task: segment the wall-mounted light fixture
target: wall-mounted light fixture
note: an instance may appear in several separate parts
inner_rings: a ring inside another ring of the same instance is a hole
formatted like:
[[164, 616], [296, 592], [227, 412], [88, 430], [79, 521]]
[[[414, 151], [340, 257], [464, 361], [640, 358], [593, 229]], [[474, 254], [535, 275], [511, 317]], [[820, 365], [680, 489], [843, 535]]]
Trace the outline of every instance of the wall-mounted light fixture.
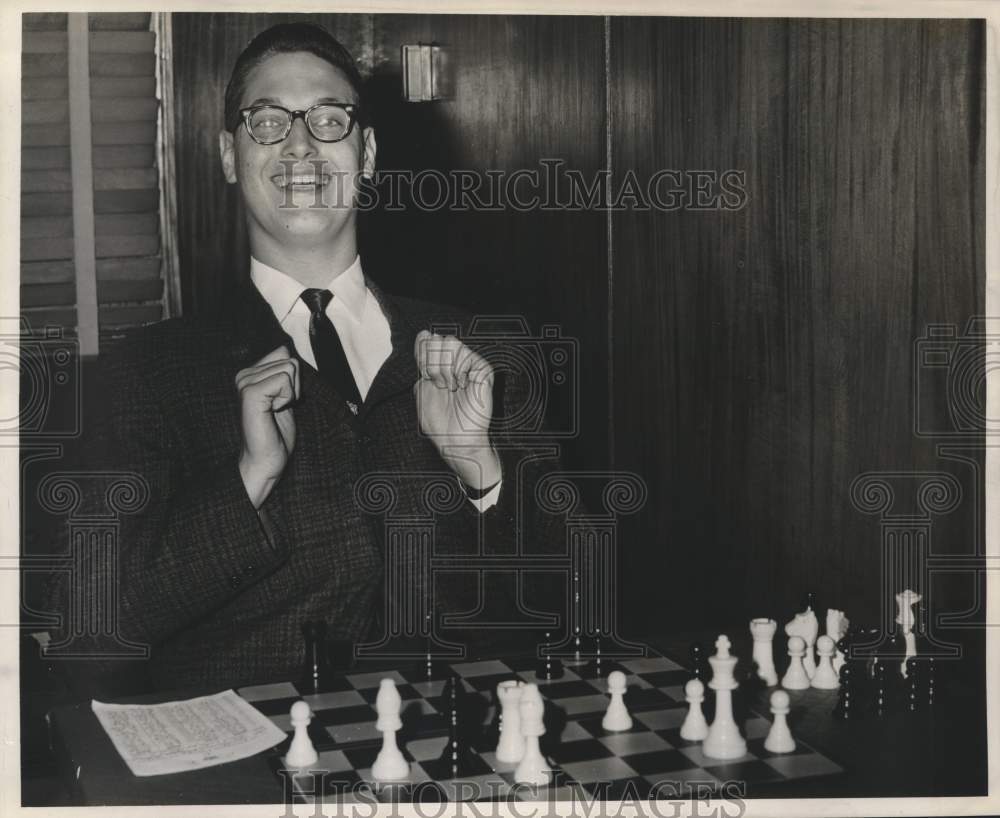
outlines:
[[403, 88], [403, 98], [410, 102], [421, 102], [447, 99], [451, 97], [452, 87], [450, 76], [447, 51], [439, 44], [431, 44], [401, 45], [401, 53]]

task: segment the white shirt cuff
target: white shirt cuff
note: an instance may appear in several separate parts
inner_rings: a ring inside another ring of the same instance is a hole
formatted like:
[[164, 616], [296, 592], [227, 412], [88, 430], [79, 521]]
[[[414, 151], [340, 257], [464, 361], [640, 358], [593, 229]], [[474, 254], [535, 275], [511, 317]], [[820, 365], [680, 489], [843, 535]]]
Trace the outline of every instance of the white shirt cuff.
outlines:
[[477, 500], [471, 497], [466, 497], [480, 513], [484, 513], [498, 502], [502, 484], [502, 479], [486, 494]]

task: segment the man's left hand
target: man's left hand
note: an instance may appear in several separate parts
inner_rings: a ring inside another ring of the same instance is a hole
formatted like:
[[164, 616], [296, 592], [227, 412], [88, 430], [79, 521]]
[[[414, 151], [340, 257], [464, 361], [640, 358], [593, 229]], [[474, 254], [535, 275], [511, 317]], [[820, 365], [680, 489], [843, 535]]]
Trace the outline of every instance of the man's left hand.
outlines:
[[430, 438], [445, 461], [466, 485], [474, 489], [489, 488], [501, 480], [500, 461], [490, 442], [489, 433], [493, 407], [493, 369], [489, 363], [454, 336], [441, 336], [424, 330], [417, 335], [414, 352], [420, 377], [414, 387], [420, 430]]

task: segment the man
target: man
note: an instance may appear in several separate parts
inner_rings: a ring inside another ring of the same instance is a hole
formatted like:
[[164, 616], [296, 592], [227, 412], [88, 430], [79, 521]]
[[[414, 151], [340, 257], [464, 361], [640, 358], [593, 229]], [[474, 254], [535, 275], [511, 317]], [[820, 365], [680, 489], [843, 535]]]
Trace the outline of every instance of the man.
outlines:
[[[243, 197], [252, 259], [248, 292], [236, 294], [220, 316], [170, 320], [138, 332], [106, 361], [111, 401], [101, 442], [104, 465], [137, 473], [149, 487], [149, 503], [137, 516], [123, 515], [116, 577], [118, 638], [152, 647], [148, 669], [154, 685], [162, 689], [238, 685], [297, 677], [303, 658], [302, 624], [323, 619], [331, 638], [355, 643], [378, 636], [383, 612], [397, 602], [395, 591], [384, 594], [384, 521], [363, 491], [365, 476], [382, 475], [393, 513], [426, 519], [429, 487], [450, 478], [465, 496], [435, 518], [435, 554], [511, 549], [515, 540], [517, 460], [498, 448], [490, 433], [494, 374], [490, 364], [456, 337], [432, 334], [434, 322], [460, 323], [454, 311], [385, 294], [365, 275], [358, 253], [354, 197], [359, 178], [373, 174], [377, 143], [360, 100], [361, 80], [349, 54], [326, 31], [306, 24], [287, 24], [264, 31], [239, 56], [226, 92], [226, 127], [219, 140], [223, 172]], [[474, 610], [480, 601], [474, 575], [457, 575], [433, 585], [422, 566], [412, 566], [404, 575], [454, 613]], [[543, 549], [565, 549], [561, 529], [534, 530]], [[100, 674], [85, 690], [121, 689]], [[108, 662], [112, 681], [127, 662]]]

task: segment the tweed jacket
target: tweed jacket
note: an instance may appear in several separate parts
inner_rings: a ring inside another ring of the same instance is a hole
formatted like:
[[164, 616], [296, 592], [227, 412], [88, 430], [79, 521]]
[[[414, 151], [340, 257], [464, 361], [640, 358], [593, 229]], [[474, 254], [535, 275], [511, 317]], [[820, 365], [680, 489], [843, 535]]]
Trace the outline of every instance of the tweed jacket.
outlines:
[[[385, 294], [369, 281], [391, 324], [392, 353], [376, 377], [358, 414], [352, 415], [341, 396], [308, 365], [301, 365], [301, 398], [295, 403], [296, 443], [284, 474], [258, 513], [249, 502], [238, 471], [241, 436], [235, 374], [284, 342], [294, 348], [260, 295], [251, 286], [223, 316], [210, 319], [171, 319], [142, 329], [118, 345], [104, 364], [107, 405], [95, 460], [106, 466], [136, 472], [149, 486], [147, 508], [120, 521], [118, 569], [118, 624], [123, 638], [152, 647], [148, 670], [155, 688], [222, 687], [298, 677], [303, 659], [302, 623], [313, 618], [326, 621], [331, 638], [356, 641], [379, 631], [385, 581], [386, 513], [418, 522], [428, 519], [426, 486], [451, 474], [430, 441], [418, 432], [413, 386], [418, 377], [412, 349], [417, 331], [444, 322], [462, 327], [464, 317], [454, 310]], [[501, 451], [505, 479], [498, 504], [481, 515], [465, 498], [434, 516], [434, 553], [512, 553], [518, 526], [529, 525], [516, 514], [519, 468], [509, 452]], [[426, 571], [411, 570], [407, 581], [432, 582], [438, 611], [474, 611], [481, 600], [474, 572], [431, 580]], [[565, 535], [557, 520], [543, 520], [531, 533], [519, 532], [542, 551], [565, 552]], [[373, 489], [374, 506], [360, 495], [372, 474], [385, 475], [392, 507], [378, 506], [380, 488]], [[535, 607], [553, 606], [553, 586], [542, 583]], [[494, 604], [510, 607], [519, 604], [508, 595], [489, 594]]]

